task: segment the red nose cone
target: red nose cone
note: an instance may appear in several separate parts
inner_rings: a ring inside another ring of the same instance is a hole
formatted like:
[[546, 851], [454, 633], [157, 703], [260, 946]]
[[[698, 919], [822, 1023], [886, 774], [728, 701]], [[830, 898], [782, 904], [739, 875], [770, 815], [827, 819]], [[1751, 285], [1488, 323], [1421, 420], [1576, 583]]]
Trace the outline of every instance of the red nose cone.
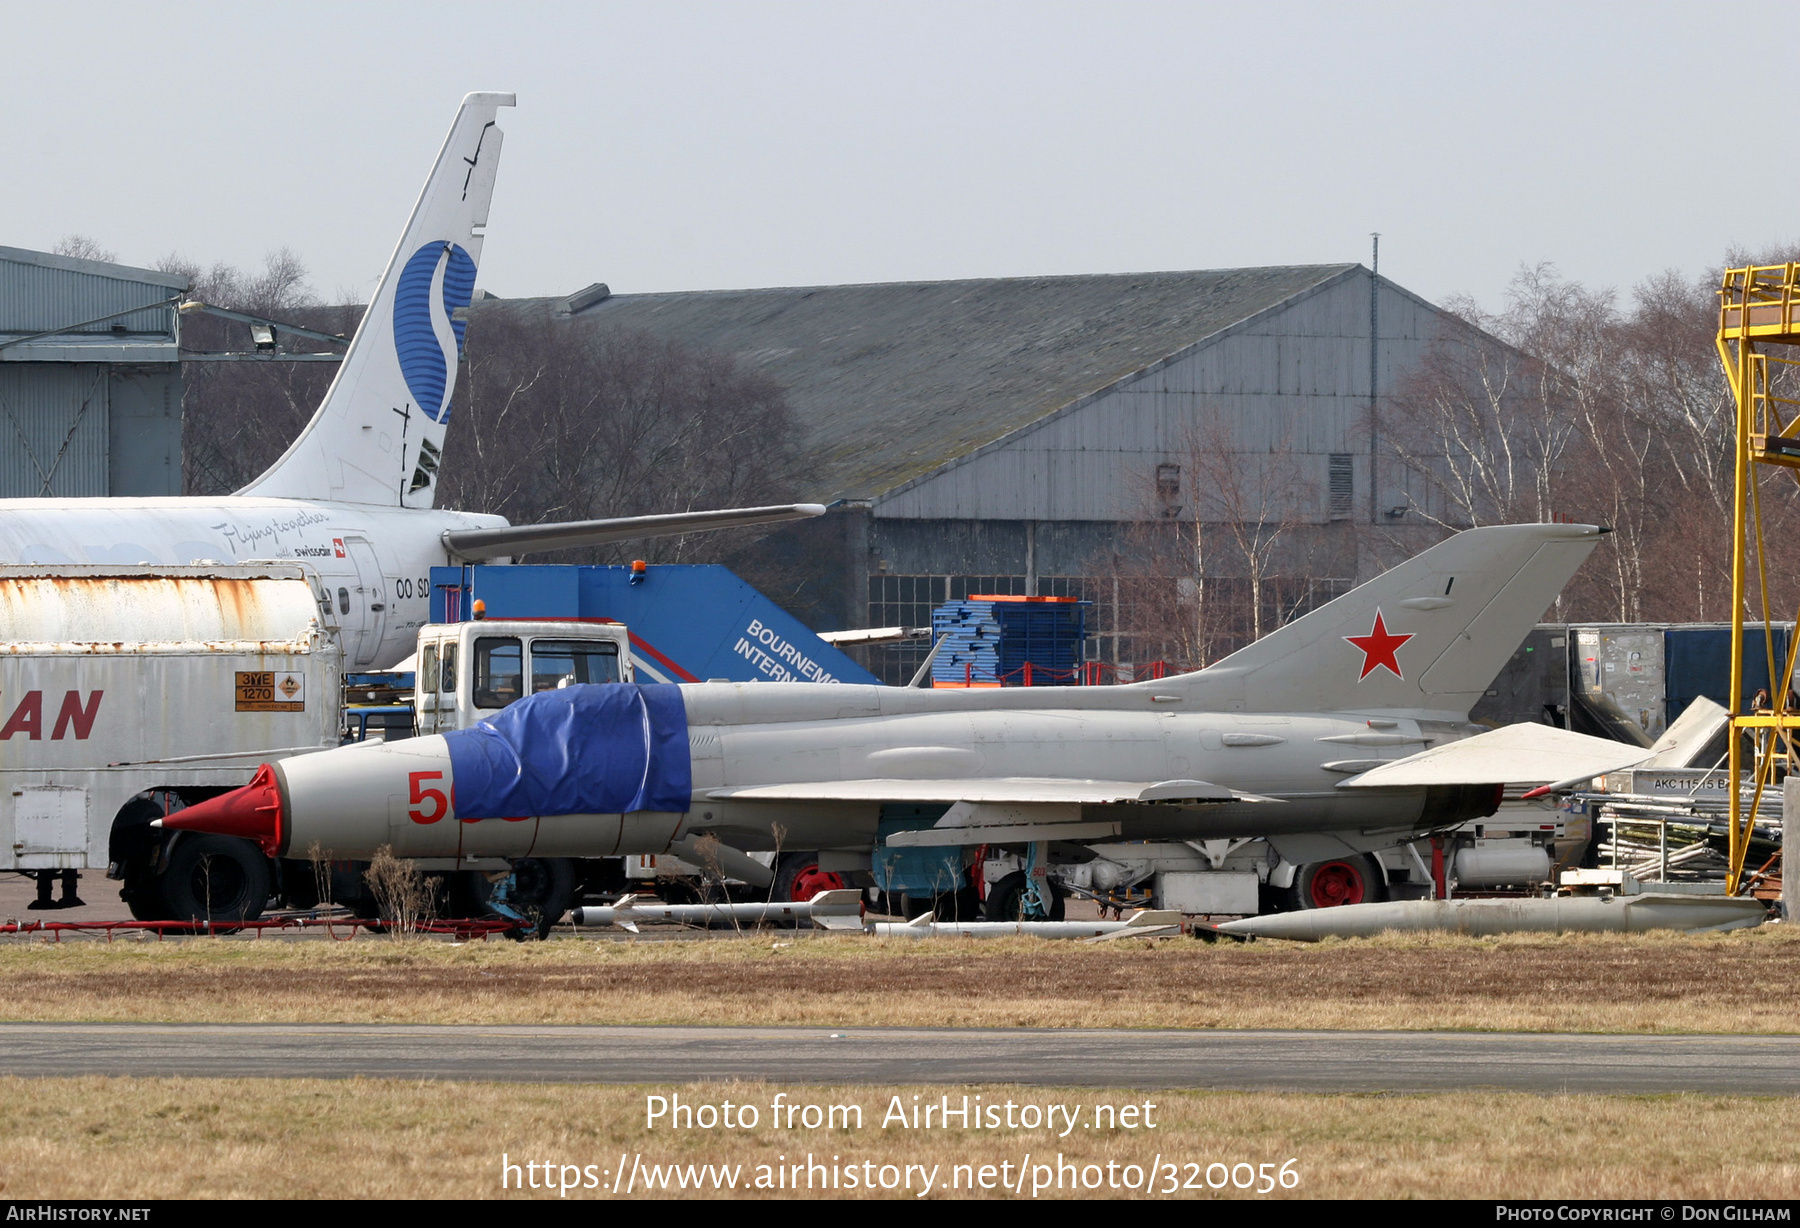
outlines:
[[249, 785], [198, 803], [164, 818], [161, 825], [165, 829], [188, 830], [246, 838], [257, 842], [268, 856], [278, 856], [283, 832], [281, 800], [272, 765], [261, 765]]

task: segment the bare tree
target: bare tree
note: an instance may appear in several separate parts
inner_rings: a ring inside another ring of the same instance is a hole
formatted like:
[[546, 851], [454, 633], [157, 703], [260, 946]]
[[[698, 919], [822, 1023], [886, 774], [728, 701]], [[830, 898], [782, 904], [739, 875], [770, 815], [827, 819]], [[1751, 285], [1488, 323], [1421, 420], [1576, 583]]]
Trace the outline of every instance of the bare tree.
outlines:
[[1735, 407], [1714, 347], [1718, 324], [1718, 276], [1690, 280], [1670, 270], [1637, 286], [1633, 312], [1625, 324], [1621, 357], [1627, 397], [1664, 437], [1671, 473], [1687, 499], [1728, 522], [1732, 506]]
[[[200, 314], [182, 318], [182, 348], [192, 360], [184, 364], [183, 428], [184, 488], [190, 494], [222, 494], [240, 488], [273, 463], [310, 420], [338, 368], [333, 362], [251, 361], [205, 361], [205, 355], [248, 350], [247, 325]], [[159, 270], [186, 275], [192, 282], [191, 298], [217, 306], [346, 335], [354, 330], [363, 310], [356, 306], [323, 306], [310, 288], [303, 262], [285, 247], [268, 255], [261, 270], [249, 273], [222, 262], [206, 267], [172, 254], [158, 263]], [[284, 336], [283, 347], [301, 352], [333, 352], [329, 344]]]
[[[528, 313], [503, 303], [471, 312], [459, 411], [451, 425], [441, 494], [450, 505], [505, 515], [516, 522], [570, 520], [782, 502], [792, 498], [796, 471], [795, 425], [783, 391], [770, 378], [742, 368], [735, 360], [633, 331]], [[738, 534], [700, 534], [552, 553], [540, 561], [619, 562], [639, 557], [667, 563], [721, 558], [762, 535], [748, 530]]]
[[[1209, 406], [1183, 436], [1181, 450], [1185, 471], [1192, 475], [1196, 551], [1194, 577], [1197, 604], [1205, 609], [1208, 563], [1215, 575], [1242, 579], [1249, 641], [1287, 620], [1273, 583], [1285, 564], [1293, 572], [1293, 539], [1311, 509], [1301, 507], [1310, 497], [1289, 432], [1274, 435], [1262, 450], [1243, 449], [1226, 416]], [[1215, 546], [1209, 561], [1204, 546], [1209, 525]]]
[[[1709, 563], [1701, 593], [1728, 594], [1734, 476], [1735, 402], [1715, 351], [1720, 278], [1716, 272], [1687, 284], [1670, 274], [1639, 289], [1647, 331], [1661, 345], [1657, 353], [1671, 352], [1683, 359], [1657, 391], [1658, 422], [1669, 435], [1670, 464], [1683, 480], [1683, 506], [1671, 508], [1666, 527], [1678, 534]], [[1800, 474], [1755, 465], [1756, 497], [1750, 505], [1761, 517], [1767, 568], [1751, 570], [1745, 614], [1760, 618], [1765, 597], [1760, 588], [1764, 569], [1770, 585], [1766, 598], [1774, 618], [1793, 618], [1800, 595]], [[1800, 368], [1778, 354], [1769, 363], [1769, 392], [1790, 411], [1800, 401]], [[1757, 252], [1738, 249], [1727, 252], [1725, 267], [1786, 264], [1800, 257], [1800, 247], [1791, 244]], [[1729, 604], [1722, 599], [1709, 605], [1709, 613], [1690, 617], [1725, 617]], [[1694, 556], [1675, 546], [1670, 562], [1678, 567]], [[1702, 516], [1700, 493], [1712, 507]], [[1655, 317], [1647, 310], [1653, 305], [1662, 309]]]
[[1568, 447], [1580, 428], [1582, 403], [1599, 395], [1606, 371], [1605, 342], [1615, 314], [1610, 296], [1558, 279], [1551, 265], [1522, 268], [1509, 287], [1504, 311], [1488, 314], [1467, 299], [1450, 303], [1453, 320], [1434, 338], [1420, 367], [1408, 376], [1383, 408], [1382, 434], [1392, 452], [1441, 496], [1443, 505], [1413, 508], [1422, 518], [1446, 528], [1551, 519], [1556, 512], [1554, 491]]
[[1109, 581], [1117, 594], [1114, 621], [1128, 643], [1124, 651], [1138, 660], [1164, 660], [1177, 669], [1200, 668], [1308, 610], [1314, 597], [1313, 556], [1306, 530], [1326, 518], [1315, 486], [1306, 481], [1303, 456], [1292, 446], [1291, 433], [1280, 431], [1252, 443], [1239, 437], [1226, 413], [1208, 405], [1181, 433], [1167, 461], [1142, 478], [1139, 516], [1120, 531], [1117, 548], [1089, 568]]
[[79, 234], [69, 234], [58, 240], [51, 249], [54, 254], [75, 258], [110, 263], [116, 263], [120, 259], [117, 252], [104, 248], [93, 238]]
[[[1461, 306], [1462, 317], [1482, 331], [1447, 331], [1384, 412], [1384, 432], [1405, 465], [1427, 476], [1445, 500], [1436, 522], [1449, 525], [1574, 518], [1603, 524], [1614, 530], [1558, 602], [1560, 618], [1678, 621], [1723, 618], [1729, 610], [1735, 407], [1716, 352], [1717, 276], [1691, 281], [1669, 272], [1642, 283], [1622, 310], [1611, 293], [1560, 280], [1547, 265], [1521, 270], [1498, 316]], [[1766, 471], [1755, 475], [1768, 555], [1769, 604], [1778, 613], [1791, 613], [1800, 594], [1800, 508], [1793, 482]], [[1775, 363], [1772, 390], [1800, 404], [1800, 368]], [[1783, 263], [1793, 252], [1752, 257], [1734, 253], [1730, 263]], [[1752, 576], [1748, 615], [1761, 615], [1760, 573]]]
[[1206, 590], [1193, 579], [1202, 553], [1200, 525], [1171, 518], [1166, 520], [1142, 519], [1126, 523], [1116, 537], [1114, 548], [1089, 564], [1087, 570], [1108, 582], [1112, 608], [1110, 622], [1119, 637], [1118, 655], [1138, 663], [1160, 661], [1176, 672], [1203, 667], [1214, 657], [1220, 634], [1213, 605], [1201, 599]]

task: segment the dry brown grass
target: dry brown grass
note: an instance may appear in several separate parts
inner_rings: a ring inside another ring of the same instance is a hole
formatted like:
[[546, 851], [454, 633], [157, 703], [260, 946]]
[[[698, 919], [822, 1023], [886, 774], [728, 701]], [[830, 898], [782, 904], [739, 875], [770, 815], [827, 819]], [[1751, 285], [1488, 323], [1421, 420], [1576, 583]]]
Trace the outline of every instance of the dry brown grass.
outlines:
[[11, 1020], [287, 1022], [799, 1024], [846, 1026], [1019, 1026], [1793, 1032], [1800, 1017], [1800, 929], [1766, 927], [1722, 935], [1541, 935], [1488, 939], [1430, 936], [1292, 944], [1211, 945], [1185, 940], [1088, 945], [1030, 940], [920, 941], [768, 934], [705, 941], [628, 943], [562, 938], [539, 944], [398, 942], [367, 936], [345, 943], [205, 938], [178, 942], [16, 942], [0, 944], [1, 1016]]
[[[393, 1198], [501, 1196], [501, 1158], [612, 1169], [622, 1151], [651, 1163], [744, 1164], [754, 1179], [754, 1166], [807, 1155], [934, 1167], [948, 1181], [952, 1166], [1061, 1155], [1070, 1163], [1226, 1162], [1279, 1163], [1293, 1157], [1302, 1182], [1282, 1196], [1356, 1198], [1790, 1198], [1800, 1171], [1789, 1142], [1800, 1128], [1800, 1100], [1685, 1096], [1655, 1098], [1502, 1094], [1378, 1097], [1155, 1092], [1157, 1130], [1073, 1133], [1063, 1140], [1044, 1130], [917, 1134], [879, 1128], [880, 1113], [892, 1095], [938, 1097], [945, 1089], [855, 1085], [813, 1089], [738, 1083], [684, 1086], [683, 1098], [767, 1105], [777, 1089], [794, 1099], [863, 1104], [863, 1130], [785, 1132], [765, 1127], [751, 1132], [645, 1130], [643, 1096], [670, 1088], [340, 1080], [81, 1079], [0, 1080], [0, 1194], [9, 1199], [218, 1197]], [[1142, 1101], [1143, 1093], [984, 1086], [968, 1089], [990, 1101], [1080, 1104]], [[511, 1191], [511, 1197], [560, 1197], [555, 1191]], [[603, 1189], [571, 1192], [571, 1197], [611, 1197]], [[1232, 1192], [1180, 1191], [1178, 1196], [1223, 1196]], [[1100, 1189], [1085, 1196], [1130, 1196]]]

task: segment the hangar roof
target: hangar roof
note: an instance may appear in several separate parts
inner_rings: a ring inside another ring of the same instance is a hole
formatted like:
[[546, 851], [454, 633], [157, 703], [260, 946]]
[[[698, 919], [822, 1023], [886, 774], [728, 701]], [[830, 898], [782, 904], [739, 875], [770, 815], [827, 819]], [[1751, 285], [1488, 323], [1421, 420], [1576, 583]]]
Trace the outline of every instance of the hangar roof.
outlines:
[[1078, 401], [1165, 362], [1253, 317], [1357, 269], [1355, 263], [1155, 273], [994, 279], [625, 295], [610, 295], [599, 285], [567, 299], [481, 300], [475, 311], [499, 307], [634, 329], [731, 354], [772, 376], [787, 389], [821, 493], [832, 498], [871, 499]]
[[176, 313], [173, 302], [190, 285], [186, 276], [110, 263], [0, 246], [0, 361], [171, 363], [178, 362]]

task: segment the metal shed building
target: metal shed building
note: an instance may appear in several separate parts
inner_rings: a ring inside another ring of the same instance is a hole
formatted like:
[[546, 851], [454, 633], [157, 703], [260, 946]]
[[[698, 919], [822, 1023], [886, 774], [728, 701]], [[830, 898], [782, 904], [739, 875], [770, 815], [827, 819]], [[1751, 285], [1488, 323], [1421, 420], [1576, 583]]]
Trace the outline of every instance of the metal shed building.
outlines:
[[[800, 496], [835, 503], [832, 516], [805, 527], [810, 552], [830, 551], [841, 571], [813, 618], [823, 628], [928, 623], [932, 605], [978, 592], [1105, 597], [1096, 590], [1096, 560], [1119, 549], [1131, 526], [1159, 520], [1214, 522], [1226, 514], [1217, 493], [1218, 476], [1263, 473], [1277, 456], [1297, 476], [1286, 512], [1316, 600], [1328, 598], [1384, 567], [1396, 542], [1435, 540], [1438, 495], [1383, 450], [1370, 411], [1373, 396], [1393, 390], [1443, 328], [1467, 325], [1358, 263], [1174, 272], [613, 296], [599, 284], [566, 299], [488, 300], [475, 310], [502, 309], [632, 329], [734, 355], [783, 384], [799, 421], [812, 482]], [[1217, 424], [1205, 447], [1231, 454], [1225, 469], [1195, 466], [1197, 422]]]
[[176, 302], [189, 285], [186, 277], [114, 264], [0, 246], [0, 497], [143, 495], [181, 494], [181, 389]]

